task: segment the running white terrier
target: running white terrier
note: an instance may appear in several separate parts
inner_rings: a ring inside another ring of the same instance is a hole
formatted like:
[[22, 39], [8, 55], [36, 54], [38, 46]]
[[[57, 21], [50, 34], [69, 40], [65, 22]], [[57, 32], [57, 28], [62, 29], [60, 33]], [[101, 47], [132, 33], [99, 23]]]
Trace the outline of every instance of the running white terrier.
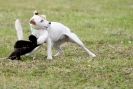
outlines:
[[52, 47], [55, 47], [57, 50], [58, 51], [56, 55], [54, 56], [57, 56], [61, 54], [62, 53], [61, 44], [65, 42], [71, 42], [75, 43], [84, 49], [90, 56], [95, 57], [96, 57], [96, 55], [86, 48], [82, 42], [75, 33], [71, 32], [69, 28], [60, 23], [56, 22], [50, 22], [47, 20], [45, 15], [38, 15], [40, 14], [36, 11], [35, 11], [33, 16], [30, 20], [30, 25], [32, 34], [36, 36], [38, 38], [37, 42], [39, 43], [37, 44], [44, 44], [42, 43], [47, 42], [48, 46], [47, 51], [47, 59], [52, 59]]

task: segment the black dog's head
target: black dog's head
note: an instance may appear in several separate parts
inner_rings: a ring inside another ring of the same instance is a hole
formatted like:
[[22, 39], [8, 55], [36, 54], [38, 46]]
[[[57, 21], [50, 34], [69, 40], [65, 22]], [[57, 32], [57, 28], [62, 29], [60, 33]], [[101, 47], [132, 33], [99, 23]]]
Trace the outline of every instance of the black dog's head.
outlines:
[[32, 51], [34, 51], [32, 50], [38, 46], [40, 45], [37, 45], [37, 39], [34, 35], [30, 35], [29, 37], [29, 41], [22, 40], [18, 40], [15, 44], [14, 46], [14, 50], [10, 55], [8, 58], [13, 60], [16, 59], [20, 59], [21, 56], [31, 52]]

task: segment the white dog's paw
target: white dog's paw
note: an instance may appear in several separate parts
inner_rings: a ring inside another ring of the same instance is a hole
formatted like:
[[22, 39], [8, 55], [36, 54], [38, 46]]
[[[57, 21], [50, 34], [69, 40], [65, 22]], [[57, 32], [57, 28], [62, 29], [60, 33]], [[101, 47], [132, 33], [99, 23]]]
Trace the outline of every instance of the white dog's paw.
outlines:
[[47, 57], [48, 60], [52, 60], [52, 55], [51, 57]]
[[92, 57], [96, 57], [96, 55], [95, 54], [91, 54]]
[[62, 55], [60, 54], [62, 53], [58, 52], [53, 56], [56, 57]]

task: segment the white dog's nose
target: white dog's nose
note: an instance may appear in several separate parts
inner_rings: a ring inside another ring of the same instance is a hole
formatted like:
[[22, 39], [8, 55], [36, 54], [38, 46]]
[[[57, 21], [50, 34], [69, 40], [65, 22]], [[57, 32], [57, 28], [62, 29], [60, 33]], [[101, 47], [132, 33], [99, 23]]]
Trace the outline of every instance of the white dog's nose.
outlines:
[[48, 23], [51, 24], [51, 22]]

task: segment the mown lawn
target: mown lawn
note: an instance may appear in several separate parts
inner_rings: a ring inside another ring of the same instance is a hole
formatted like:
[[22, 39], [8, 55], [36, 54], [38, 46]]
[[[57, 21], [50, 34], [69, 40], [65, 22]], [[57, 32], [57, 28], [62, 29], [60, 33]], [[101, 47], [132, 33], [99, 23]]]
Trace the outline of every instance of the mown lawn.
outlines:
[[17, 17], [21, 20], [24, 30], [25, 35], [25, 39], [27, 39], [29, 34], [30, 34], [30, 30], [28, 22], [34, 10], [38, 10], [41, 14], [46, 14], [49, 21], [57, 21], [65, 24], [66, 25], [81, 38], [85, 45], [95, 53], [96, 53], [97, 57], [93, 59], [90, 57], [82, 50], [76, 45], [69, 43], [67, 43], [63, 46], [64, 50], [64, 55], [59, 57], [55, 57], [52, 61], [46, 60], [46, 44], [36, 53], [33, 56], [37, 57], [34, 60], [31, 56], [27, 57], [23, 57], [21, 61], [13, 61], [5, 59], [0, 59], [0, 89], [133, 89], [133, 0], [0, 0], [0, 58], [6, 57], [10, 54], [13, 49], [13, 45], [17, 39], [16, 34], [14, 28], [14, 22]]

